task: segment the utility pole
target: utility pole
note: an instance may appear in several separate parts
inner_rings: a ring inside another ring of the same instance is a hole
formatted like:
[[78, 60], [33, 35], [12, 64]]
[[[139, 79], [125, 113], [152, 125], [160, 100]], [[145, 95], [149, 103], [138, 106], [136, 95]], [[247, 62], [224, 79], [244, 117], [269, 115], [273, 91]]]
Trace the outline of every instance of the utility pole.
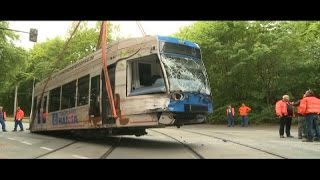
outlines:
[[15, 94], [14, 107], [14, 114], [13, 115], [15, 116], [17, 104], [18, 99], [17, 99], [18, 85], [16, 85], [15, 88]]
[[33, 83], [32, 96], [32, 101], [30, 115], [30, 120], [32, 117], [33, 113], [34, 99], [34, 90], [35, 82], [35, 78], [34, 76]]

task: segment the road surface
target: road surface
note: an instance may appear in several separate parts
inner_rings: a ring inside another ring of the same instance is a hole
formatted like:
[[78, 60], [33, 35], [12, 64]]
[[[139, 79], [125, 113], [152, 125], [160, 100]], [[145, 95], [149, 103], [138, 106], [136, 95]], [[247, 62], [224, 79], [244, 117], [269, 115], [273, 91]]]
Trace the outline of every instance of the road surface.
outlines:
[[[8, 132], [0, 132], [0, 146], [1, 150], [0, 159], [273, 159], [320, 158], [320, 142], [303, 142], [297, 138], [297, 127], [293, 125], [292, 134], [296, 138], [279, 138], [278, 131], [278, 126], [273, 126], [235, 127], [229, 128], [225, 126], [217, 125], [199, 125], [183, 126], [179, 129], [175, 127], [170, 127], [158, 129], [147, 129], [148, 134], [140, 137], [132, 136], [117, 136], [100, 138], [92, 137], [81, 137], [72, 134], [64, 135], [44, 135], [31, 133], [26, 130], [22, 132], [12, 132], [13, 128], [13, 122], [8, 121], [7, 126]], [[28, 128], [28, 123], [23, 125]]]

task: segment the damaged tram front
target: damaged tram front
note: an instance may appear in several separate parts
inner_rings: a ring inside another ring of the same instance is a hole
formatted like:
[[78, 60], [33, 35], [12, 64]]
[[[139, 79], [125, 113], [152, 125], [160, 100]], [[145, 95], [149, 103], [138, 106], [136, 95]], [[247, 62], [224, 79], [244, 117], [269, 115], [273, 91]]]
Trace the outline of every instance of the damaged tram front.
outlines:
[[[140, 59], [136, 59], [128, 62], [128, 67], [127, 71], [132, 76], [127, 78], [131, 87], [128, 93], [129, 97], [138, 97], [143, 99], [135, 104], [137, 109], [143, 109], [154, 115], [159, 124], [181, 126], [181, 125], [190, 124], [202, 123], [206, 121], [207, 114], [213, 111], [211, 95], [208, 79], [205, 67], [202, 61], [200, 47], [195, 43], [188, 41], [181, 40], [176, 38], [161, 36], [156, 36], [158, 48], [157, 53]], [[145, 97], [154, 103], [147, 103], [148, 100], [142, 101]]]
[[[31, 132], [58, 130], [97, 130], [111, 134], [129, 134], [141, 135], [146, 134], [145, 129], [149, 128], [171, 126], [179, 126], [187, 124], [204, 123], [208, 113], [212, 112], [212, 99], [207, 74], [202, 60], [199, 46], [192, 42], [164, 36], [147, 36], [143, 37], [127, 39], [108, 44], [107, 51], [107, 68], [114, 104], [110, 103], [101, 63], [101, 49], [79, 60], [54, 74], [47, 80], [37, 83], [35, 90], [34, 106], [31, 127]], [[113, 105], [116, 113], [116, 118], [111, 114]]]

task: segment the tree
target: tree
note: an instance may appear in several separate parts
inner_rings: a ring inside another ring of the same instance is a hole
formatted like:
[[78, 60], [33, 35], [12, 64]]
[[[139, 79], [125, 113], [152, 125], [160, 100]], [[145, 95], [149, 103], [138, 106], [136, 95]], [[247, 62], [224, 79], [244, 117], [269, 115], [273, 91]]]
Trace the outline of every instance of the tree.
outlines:
[[[27, 60], [27, 53], [24, 49], [16, 47], [12, 42], [20, 37], [14, 32], [5, 30], [0, 30], [0, 65], [1, 63], [0, 70], [1, 74], [0, 79], [1, 84], [0, 93], [0, 100], [1, 104], [9, 114], [12, 113], [13, 101], [13, 97], [11, 101], [8, 99], [14, 96], [14, 89], [15, 85], [22, 81], [21, 72], [24, 72], [25, 64]], [[4, 21], [0, 21], [0, 27], [8, 29], [9, 23]]]
[[[30, 109], [31, 103], [32, 89], [33, 77], [38, 82], [47, 77], [52, 70], [56, 70], [57, 71], [95, 51], [97, 40], [99, 33], [99, 23], [94, 27], [88, 27], [87, 22], [83, 22], [71, 41], [62, 59], [58, 64], [58, 66], [54, 66], [54, 63], [57, 59], [76, 24], [74, 22], [66, 33], [64, 39], [57, 37], [50, 39], [44, 42], [35, 44], [33, 48], [28, 51], [14, 46], [13, 41], [20, 37], [11, 31], [0, 31], [0, 46], [4, 48], [0, 48], [0, 60], [1, 64], [0, 69], [3, 74], [0, 77], [2, 83], [2, 87], [0, 90], [0, 101], [7, 109], [11, 113], [13, 112], [14, 90], [15, 84], [19, 84], [18, 101], [24, 108], [26, 114], [28, 114]], [[112, 34], [113, 31], [118, 31], [117, 27], [112, 26], [109, 22], [108, 29], [108, 42], [113, 41]], [[0, 27], [8, 28], [8, 22], [0, 22]]]
[[294, 99], [299, 99], [307, 88], [311, 88], [317, 91], [319, 88], [320, 80], [317, 74], [320, 69], [319, 55], [320, 39], [320, 22], [262, 21], [221, 21], [217, 22], [213, 21], [209, 22], [202, 21], [180, 29], [175, 35], [183, 39], [187, 39], [198, 43], [202, 50], [203, 59], [209, 76], [209, 80], [212, 87], [213, 98], [216, 109], [210, 120], [224, 121], [224, 111], [227, 104], [239, 105], [243, 102], [247, 103], [253, 107], [253, 117], [260, 120], [267, 119], [272, 119], [273, 115], [274, 102], [284, 94], [288, 94]]

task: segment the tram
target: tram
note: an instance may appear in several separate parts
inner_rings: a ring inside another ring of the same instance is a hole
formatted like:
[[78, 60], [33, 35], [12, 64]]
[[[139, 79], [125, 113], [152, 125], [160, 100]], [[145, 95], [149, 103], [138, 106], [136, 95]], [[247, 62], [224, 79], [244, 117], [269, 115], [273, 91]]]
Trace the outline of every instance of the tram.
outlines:
[[189, 41], [166, 36], [146, 36], [138, 38], [131, 38], [108, 44], [107, 49], [107, 70], [114, 100], [114, 106], [116, 113], [116, 117], [112, 116], [112, 107], [108, 96], [104, 74], [101, 63], [102, 54], [101, 49], [68, 66], [52, 75], [49, 81], [44, 80], [36, 84], [35, 89], [33, 116], [30, 127], [30, 132], [66, 130], [90, 130], [106, 132], [110, 134], [144, 135], [147, 128], [153, 128], [171, 126], [179, 127], [183, 125], [202, 123], [206, 121], [207, 115], [213, 111], [212, 97], [205, 67], [203, 63], [199, 45]]

